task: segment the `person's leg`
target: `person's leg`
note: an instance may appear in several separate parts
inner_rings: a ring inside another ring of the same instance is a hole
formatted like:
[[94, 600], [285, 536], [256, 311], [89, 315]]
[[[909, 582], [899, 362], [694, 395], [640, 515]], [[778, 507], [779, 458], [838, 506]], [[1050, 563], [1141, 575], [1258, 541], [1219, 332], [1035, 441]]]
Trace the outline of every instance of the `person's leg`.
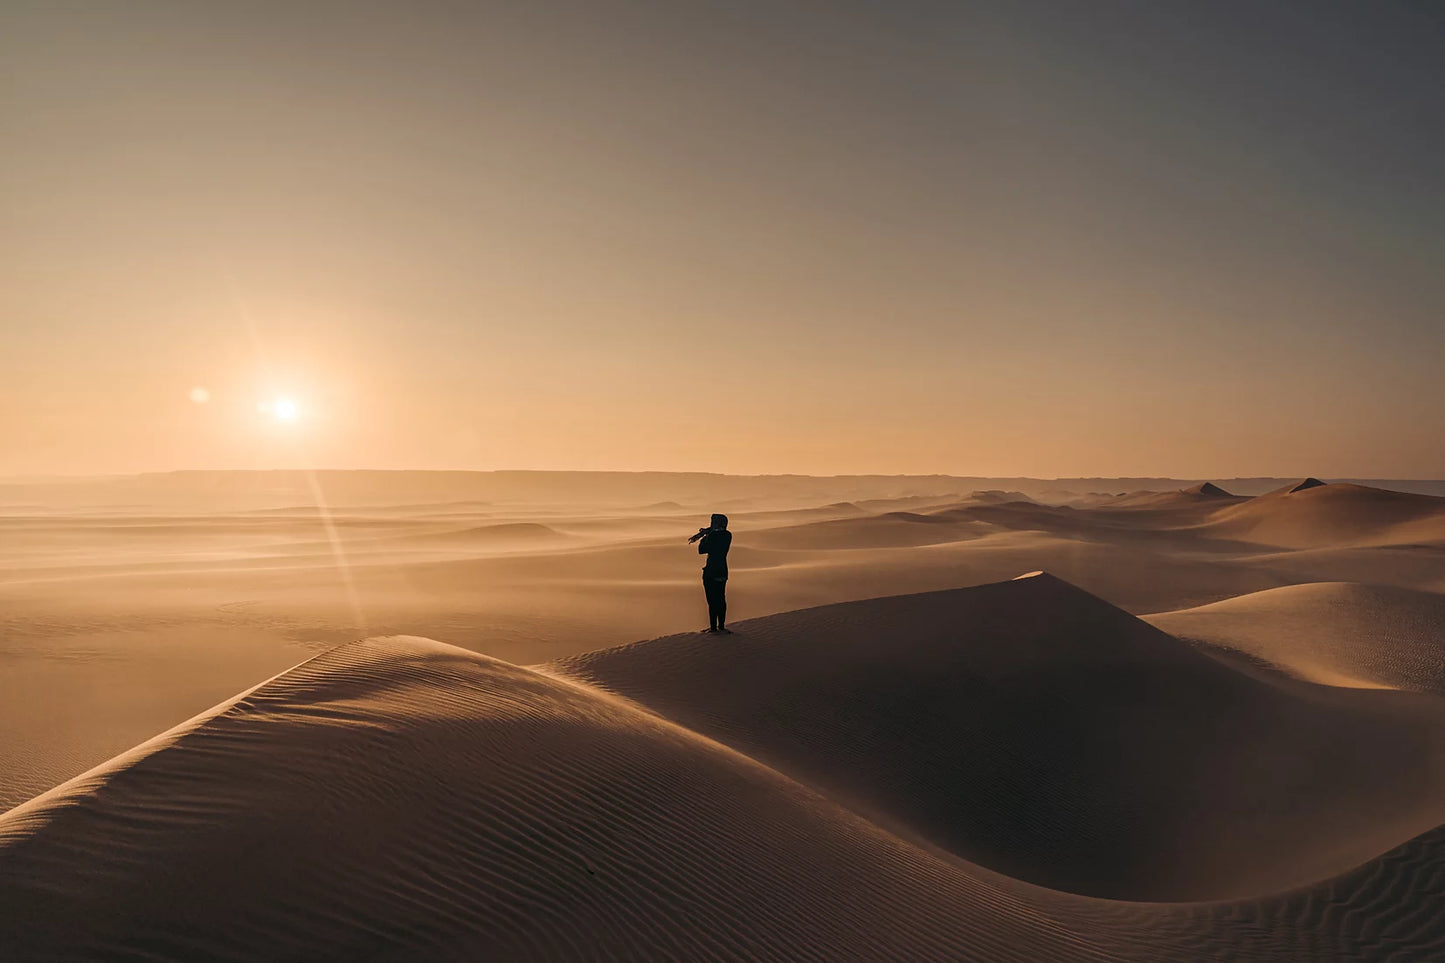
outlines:
[[710, 631], [716, 631], [719, 626], [719, 619], [717, 607], [716, 587], [718, 583], [704, 577], [703, 582], [709, 613]]
[[717, 628], [721, 631], [727, 631], [725, 627], [726, 605], [725, 591], [727, 582], [724, 580], [719, 580], [714, 583], [716, 587], [717, 611]]

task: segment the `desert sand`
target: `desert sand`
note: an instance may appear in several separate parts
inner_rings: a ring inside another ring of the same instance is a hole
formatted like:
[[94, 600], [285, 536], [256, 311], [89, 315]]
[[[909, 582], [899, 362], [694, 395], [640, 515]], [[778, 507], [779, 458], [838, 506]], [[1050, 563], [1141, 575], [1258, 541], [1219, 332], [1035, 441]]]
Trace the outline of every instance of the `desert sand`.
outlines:
[[[299, 499], [296, 479], [235, 475], [10, 486], [0, 520], [0, 731], [0, 883], [0, 943], [14, 959], [664, 958], [1086, 960], [1440, 959], [1445, 956], [1445, 497], [1352, 483], [1077, 480], [639, 476], [634, 479], [356, 476], [322, 479], [323, 506]], [[703, 635], [696, 559], [683, 540], [714, 509], [732, 515], [731, 636]]]

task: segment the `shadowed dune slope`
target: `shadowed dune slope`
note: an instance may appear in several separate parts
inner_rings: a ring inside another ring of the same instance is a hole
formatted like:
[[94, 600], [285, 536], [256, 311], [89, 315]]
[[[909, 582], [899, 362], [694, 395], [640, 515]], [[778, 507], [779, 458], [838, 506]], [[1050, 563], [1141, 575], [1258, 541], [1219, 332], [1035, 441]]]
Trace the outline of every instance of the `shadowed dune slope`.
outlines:
[[1291, 893], [1233, 903], [1147, 904], [1101, 901], [1039, 889], [908, 843], [748, 758], [597, 690], [427, 640], [396, 637], [348, 644], [315, 659], [0, 818], [0, 945], [7, 960], [112, 960], [436, 959], [1113, 960], [1429, 959], [1445, 947], [1445, 830], [1430, 832], [1336, 878]]
[[1043, 574], [974, 588], [833, 605], [738, 623], [735, 636], [683, 635], [577, 656], [554, 668], [617, 692], [833, 795], [876, 821], [994, 870], [1054, 888], [1114, 898], [1165, 900], [1224, 898], [1281, 889], [1345, 869], [1445, 820], [1445, 703], [1410, 693], [1327, 689], [1282, 679], [1278, 685], [1240, 673], [1080, 589]]
[[1292, 548], [1392, 545], [1445, 542], [1445, 498], [1372, 488], [1353, 484], [1317, 484], [1304, 488], [1303, 484], [1287, 490], [1281, 490], [1221, 509], [1200, 530], [1214, 536]]
[[1094, 507], [1105, 509], [1143, 509], [1158, 510], [1181, 509], [1217, 509], [1232, 502], [1238, 503], [1247, 500], [1242, 496], [1236, 496], [1207, 481], [1198, 485], [1176, 491], [1162, 492], [1144, 491], [1127, 494]]
[[1250, 594], [1199, 607], [1145, 617], [1148, 622], [1179, 637], [1240, 651], [1278, 666], [1309, 680], [1333, 684], [1376, 686], [1418, 690], [1445, 695], [1445, 595], [1399, 588], [1332, 582], [1288, 586]]
[[1031, 503], [1035, 501], [1024, 493], [1015, 491], [1007, 491], [992, 489], [972, 492], [968, 497], [969, 501], [981, 504], [1006, 504], [1018, 502]]

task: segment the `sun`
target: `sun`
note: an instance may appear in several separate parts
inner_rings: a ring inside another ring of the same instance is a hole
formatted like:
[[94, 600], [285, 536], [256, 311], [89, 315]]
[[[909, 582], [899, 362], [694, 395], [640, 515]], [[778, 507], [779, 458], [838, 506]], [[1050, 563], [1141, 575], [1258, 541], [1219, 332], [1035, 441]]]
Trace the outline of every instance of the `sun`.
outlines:
[[273, 400], [258, 402], [257, 409], [261, 414], [268, 414], [280, 421], [292, 421], [297, 418], [300, 410], [296, 402], [287, 398], [277, 398]]

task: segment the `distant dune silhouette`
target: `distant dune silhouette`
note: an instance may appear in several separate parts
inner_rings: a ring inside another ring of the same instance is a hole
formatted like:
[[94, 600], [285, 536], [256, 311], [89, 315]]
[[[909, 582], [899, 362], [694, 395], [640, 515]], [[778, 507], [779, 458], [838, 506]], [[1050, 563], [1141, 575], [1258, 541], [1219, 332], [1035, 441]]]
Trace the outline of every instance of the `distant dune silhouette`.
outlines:
[[462, 530], [429, 536], [416, 536], [420, 540], [428, 539], [464, 541], [469, 540], [534, 541], [559, 539], [564, 537], [560, 532], [546, 525], [530, 522], [517, 522], [475, 526]]
[[1350, 484], [1300, 484], [1221, 509], [1205, 526], [1213, 534], [1285, 547], [1384, 545], [1445, 541], [1445, 498], [1385, 490]]

